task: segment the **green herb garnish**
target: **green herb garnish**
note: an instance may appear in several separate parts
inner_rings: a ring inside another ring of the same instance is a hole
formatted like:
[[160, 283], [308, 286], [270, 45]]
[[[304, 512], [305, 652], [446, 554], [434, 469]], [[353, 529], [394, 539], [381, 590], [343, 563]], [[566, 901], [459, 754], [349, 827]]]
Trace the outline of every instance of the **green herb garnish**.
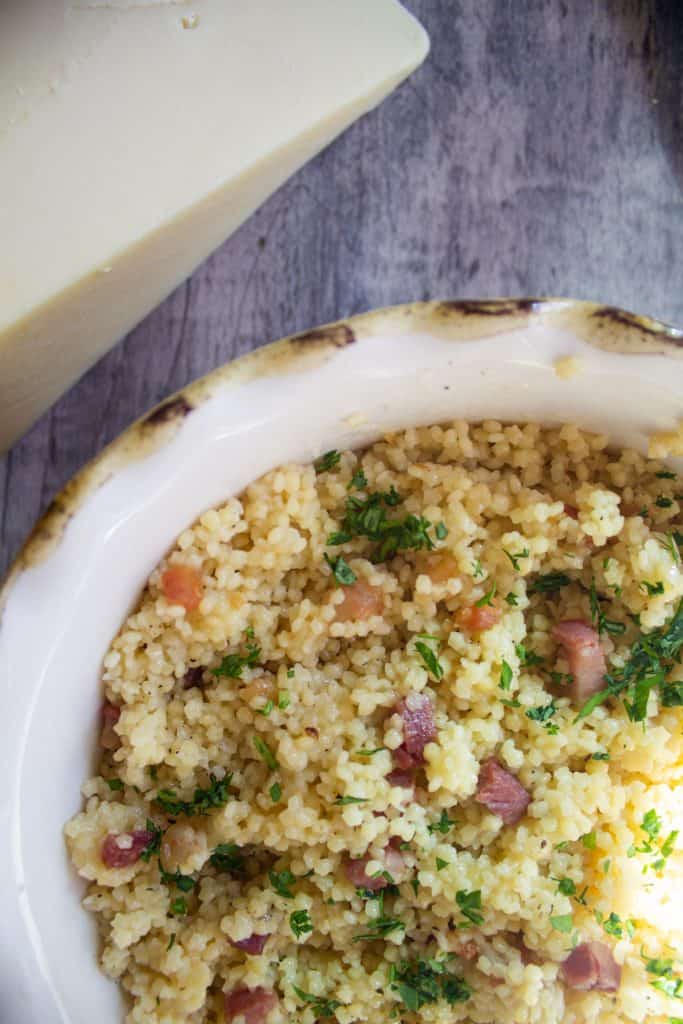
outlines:
[[291, 913], [289, 919], [291, 931], [297, 939], [304, 935], [313, 931], [313, 925], [308, 912], [305, 908]]
[[550, 919], [551, 926], [557, 931], [568, 934], [572, 931], [573, 925], [573, 918], [572, 914], [567, 914], [563, 915], [551, 916]]
[[449, 531], [444, 522], [440, 521], [434, 528], [435, 536], [438, 540], [443, 540], [449, 535]]
[[224, 806], [229, 800], [229, 786], [233, 775], [229, 773], [220, 781], [214, 774], [210, 774], [210, 785], [205, 788], [196, 788], [192, 799], [188, 801], [178, 798], [174, 790], [168, 789], [161, 789], [153, 800], [171, 817], [177, 817], [181, 815], [194, 816], [208, 814], [210, 810]]
[[364, 490], [367, 486], [368, 482], [363, 470], [359, 469], [354, 474], [348, 486], [349, 491], [350, 489]]
[[267, 767], [272, 771], [277, 771], [280, 767], [274, 754], [266, 742], [259, 736], [253, 736], [253, 744], [255, 749]]
[[328, 472], [338, 467], [340, 462], [341, 456], [340, 452], [333, 449], [325, 453], [315, 460], [314, 465], [315, 472], [319, 475], [324, 472]]
[[389, 492], [372, 492], [365, 499], [350, 495], [346, 500], [346, 508], [341, 530], [334, 533], [328, 538], [328, 544], [334, 546], [344, 544], [357, 537], [364, 537], [376, 543], [371, 555], [373, 562], [381, 562], [391, 558], [401, 550], [433, 550], [434, 544], [429, 534], [431, 523], [424, 517], [408, 514], [401, 518], [389, 518], [386, 510], [400, 504], [403, 500], [393, 486]]
[[511, 666], [503, 659], [499, 681], [499, 688], [504, 691], [508, 691], [510, 690], [513, 674]]
[[534, 721], [541, 723], [546, 723], [558, 711], [554, 698], [548, 704], [528, 709], [525, 713], [526, 717]]
[[444, 670], [434, 650], [425, 642], [421, 640], [415, 640], [415, 647], [428, 671], [434, 680], [438, 682], [443, 678]]
[[391, 967], [389, 977], [391, 989], [397, 993], [408, 1011], [415, 1013], [424, 1005], [435, 1003], [443, 999], [450, 1005], [467, 1001], [471, 995], [471, 989], [463, 979], [447, 970], [447, 965], [453, 957], [447, 956], [442, 959], [418, 959], [410, 961], [403, 961]]
[[625, 624], [617, 621], [608, 619], [604, 614], [600, 606], [600, 598], [597, 593], [595, 579], [593, 577], [591, 584], [589, 595], [591, 612], [591, 619], [594, 626], [596, 626], [599, 634], [606, 633], [610, 635], [621, 635], [625, 632], [626, 628]]
[[107, 784], [112, 791], [120, 791], [124, 789], [124, 784], [122, 780], [118, 778], [107, 779]]
[[571, 578], [564, 573], [560, 572], [554, 572], [541, 575], [529, 586], [530, 593], [541, 593], [552, 592], [570, 584], [572, 582]]
[[280, 783], [276, 782], [269, 788], [269, 794], [272, 802], [275, 803], [281, 801], [282, 791]]
[[472, 891], [460, 890], [456, 892], [456, 902], [464, 917], [476, 925], [482, 925], [484, 918], [480, 912], [481, 908], [481, 890]]
[[520, 662], [521, 666], [526, 667], [531, 667], [543, 664], [544, 659], [532, 651], [527, 649], [523, 643], [515, 643], [515, 650]]
[[489, 590], [484, 595], [484, 596], [475, 602], [475, 607], [493, 606], [493, 599], [496, 593], [497, 588], [497, 584], [494, 582]]
[[335, 580], [338, 585], [347, 586], [351, 585], [357, 581], [356, 575], [342, 556], [332, 559], [326, 552], [324, 555], [325, 560], [332, 571]]
[[185, 916], [187, 913], [187, 903], [184, 897], [178, 897], [171, 902], [170, 907], [171, 913], [175, 916]]
[[640, 844], [631, 846], [627, 852], [630, 857], [640, 854], [650, 855], [654, 860], [644, 868], [644, 872], [651, 868], [658, 873], [665, 867], [667, 859], [672, 853], [679, 834], [678, 830], [670, 831], [665, 840], [660, 839], [663, 821], [654, 809], [650, 809], [644, 816], [639, 828], [645, 833], [646, 839]]
[[374, 941], [382, 938], [396, 931], [405, 930], [405, 923], [399, 919], [387, 917], [382, 914], [369, 925], [367, 932], [354, 936], [353, 941]]
[[580, 840], [583, 846], [587, 849], [592, 850], [596, 849], [597, 841], [596, 833], [594, 830], [581, 836]]
[[315, 1015], [316, 1019], [334, 1017], [337, 1009], [343, 1004], [337, 1000], [313, 995], [305, 992], [296, 986], [292, 985], [293, 989], [300, 1000], [311, 1006], [312, 1010]]
[[234, 653], [225, 656], [218, 667], [210, 670], [212, 674], [218, 677], [226, 677], [234, 679], [241, 679], [243, 671], [245, 667], [253, 667], [258, 664], [261, 653], [261, 648], [257, 645], [250, 641], [246, 645], [244, 654]]
[[524, 548], [523, 550], [514, 554], [503, 548], [504, 553], [510, 561], [515, 571], [520, 571], [519, 561], [520, 559], [529, 557], [529, 552], [528, 548]]
[[429, 834], [439, 833], [443, 835], [447, 834], [451, 827], [457, 824], [457, 822], [449, 818], [446, 810], [442, 810], [441, 815], [438, 821], [427, 826], [427, 830]]
[[336, 806], [343, 806], [357, 804], [361, 804], [369, 802], [369, 798], [362, 798], [350, 795], [346, 796], [337, 796], [334, 802]]
[[141, 855], [141, 859], [146, 862], [150, 861], [152, 856], [158, 855], [160, 853], [163, 830], [157, 826], [153, 820], [146, 818], [146, 831], [151, 833], [153, 837]]
[[290, 887], [296, 882], [296, 876], [288, 869], [278, 872], [273, 870], [269, 871], [268, 876], [273, 889], [277, 894], [286, 899], [293, 899], [294, 897]]
[[245, 862], [243, 853], [240, 847], [232, 843], [223, 843], [217, 845], [210, 857], [210, 864], [219, 872], [240, 876], [244, 874], [245, 870]]

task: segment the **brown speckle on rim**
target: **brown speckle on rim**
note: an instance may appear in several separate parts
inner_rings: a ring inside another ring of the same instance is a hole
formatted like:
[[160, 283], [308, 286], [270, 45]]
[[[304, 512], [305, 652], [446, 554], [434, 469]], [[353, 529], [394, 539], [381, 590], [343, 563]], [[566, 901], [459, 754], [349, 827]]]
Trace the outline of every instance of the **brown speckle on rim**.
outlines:
[[487, 316], [496, 317], [522, 315], [528, 315], [540, 311], [544, 301], [536, 298], [521, 298], [519, 299], [506, 299], [486, 301], [469, 300], [447, 301], [440, 303], [442, 309], [446, 312], [456, 311], [466, 316]]
[[663, 334], [668, 340], [678, 345], [683, 345], [683, 331], [678, 330], [671, 325], [658, 321], [654, 321], [647, 317], [638, 315], [615, 307], [605, 306], [594, 311], [591, 317], [595, 320], [611, 323], [630, 328], [635, 328], [639, 331], [659, 339]]
[[356, 337], [350, 326], [344, 322], [312, 330], [294, 336], [290, 339], [291, 345], [298, 346], [330, 345], [340, 349], [356, 342]]
[[189, 401], [185, 398], [183, 394], [179, 394], [160, 405], [149, 414], [143, 421], [145, 425], [152, 426], [169, 423], [176, 419], [185, 418], [194, 408]]

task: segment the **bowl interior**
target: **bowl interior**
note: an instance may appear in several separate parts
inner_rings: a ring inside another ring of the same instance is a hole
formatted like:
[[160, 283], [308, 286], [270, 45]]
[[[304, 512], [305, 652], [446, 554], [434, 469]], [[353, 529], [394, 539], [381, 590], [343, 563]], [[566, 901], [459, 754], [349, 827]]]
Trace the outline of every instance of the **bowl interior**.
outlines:
[[[5, 694], [5, 716], [0, 727], [0, 768], [6, 784], [0, 802], [0, 867], [10, 896], [0, 927], [0, 1016], [6, 1024], [28, 1024], [33, 1021], [112, 1024], [122, 1018], [118, 992], [97, 970], [95, 928], [78, 903], [82, 888], [68, 864], [61, 832], [64, 821], [80, 807], [79, 788], [93, 767], [98, 714], [101, 703], [100, 666], [103, 653], [138, 596], [149, 573], [186, 523], [280, 462], [310, 459], [328, 448], [365, 445], [386, 430], [456, 418], [572, 422], [609, 434], [613, 442], [644, 448], [650, 432], [671, 428], [683, 411], [680, 363], [663, 355], [607, 353], [584, 342], [572, 321], [540, 315], [515, 319], [471, 340], [459, 324], [460, 341], [426, 325], [375, 319], [355, 329], [357, 343], [312, 354], [302, 349], [288, 359], [261, 357], [255, 371], [220, 377], [174, 435], [153, 453], [127, 462], [81, 504], [48, 557], [21, 572], [8, 588], [0, 632], [0, 688]], [[552, 364], [568, 354], [580, 359], [579, 373], [561, 380]]]

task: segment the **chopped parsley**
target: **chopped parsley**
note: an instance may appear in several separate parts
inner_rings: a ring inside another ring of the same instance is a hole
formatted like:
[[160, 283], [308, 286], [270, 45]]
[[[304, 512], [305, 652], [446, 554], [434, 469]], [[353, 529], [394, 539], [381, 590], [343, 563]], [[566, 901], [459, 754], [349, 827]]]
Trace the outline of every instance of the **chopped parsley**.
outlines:
[[342, 556], [333, 559], [325, 552], [324, 557], [332, 572], [337, 585], [347, 586], [351, 585], [357, 581], [356, 575]]
[[571, 578], [560, 571], [541, 575], [533, 582], [529, 588], [531, 593], [543, 593], [555, 591], [571, 583]]
[[362, 798], [350, 795], [346, 796], [337, 796], [334, 802], [336, 806], [344, 806], [356, 804], [361, 804], [369, 802], [369, 798]]
[[267, 767], [272, 771], [277, 771], [280, 767], [274, 754], [266, 742], [259, 736], [253, 736], [253, 744], [255, 749]]
[[367, 757], [371, 757], [378, 753], [387, 749], [387, 748], [383, 746], [378, 748], [372, 749], [363, 749], [356, 751], [357, 756]]
[[316, 474], [320, 474], [324, 472], [328, 472], [338, 467], [341, 459], [341, 453], [334, 449], [323, 453], [314, 463], [314, 467]]
[[505, 706], [511, 708], [518, 708], [521, 706], [520, 702], [517, 698], [511, 699], [501, 698], [501, 703]]
[[479, 578], [484, 576], [484, 570], [478, 557], [472, 564], [473, 574], [474, 578]]
[[467, 1001], [471, 995], [471, 989], [463, 979], [447, 970], [447, 965], [451, 958], [447, 956], [442, 959], [418, 959], [410, 961], [402, 961], [396, 965], [391, 966], [389, 976], [390, 986], [399, 996], [408, 1011], [415, 1013], [419, 1011], [422, 1006], [444, 1000], [450, 1005]]
[[386, 917], [383, 913], [369, 925], [367, 932], [354, 936], [353, 941], [375, 941], [384, 937], [397, 931], [405, 930], [406, 926], [404, 922], [397, 918]]
[[573, 898], [582, 905], [586, 905], [586, 900], [585, 896], [589, 886], [585, 886], [580, 894], [573, 880], [567, 877], [552, 879], [558, 883], [558, 892], [565, 896]]
[[352, 477], [347, 489], [352, 490], [350, 489], [364, 490], [367, 486], [368, 482], [363, 470], [359, 468]]
[[291, 887], [296, 881], [296, 876], [290, 871], [286, 869], [280, 872], [270, 870], [268, 876], [272, 887], [275, 892], [283, 898], [290, 899], [294, 898]]
[[345, 511], [340, 530], [331, 534], [328, 539], [328, 544], [335, 547], [358, 537], [364, 537], [374, 542], [375, 546], [371, 554], [372, 562], [381, 562], [391, 558], [403, 550], [434, 549], [434, 543], [429, 533], [432, 523], [423, 517], [410, 513], [400, 518], [389, 518], [387, 510], [401, 503], [403, 499], [392, 485], [389, 492], [371, 492], [365, 499], [354, 496], [347, 497]]
[[178, 870], [173, 873], [169, 873], [159, 866], [161, 878], [163, 883], [170, 887], [174, 886], [182, 892], [188, 892], [192, 890], [196, 884], [196, 880], [190, 876], [182, 875]]
[[507, 661], [503, 660], [499, 680], [499, 688], [504, 691], [509, 691], [510, 689], [513, 676], [512, 668]]
[[[283, 690], [278, 692], [278, 698], [277, 705], [280, 710], [284, 710], [289, 707], [291, 698], [288, 690]], [[290, 677], [290, 671], [293, 676], [293, 670], [289, 670], [288, 677]]]
[[610, 756], [609, 752], [603, 751], [595, 752], [591, 755], [591, 760], [602, 761], [610, 761]]
[[313, 932], [313, 925], [307, 909], [301, 909], [291, 913], [289, 920], [291, 930], [293, 934], [297, 939], [304, 935]]
[[641, 582], [641, 586], [649, 596], [657, 596], [664, 593], [664, 585], [662, 581], [658, 581], [655, 583], [643, 580]]
[[573, 925], [573, 918], [572, 914], [565, 914], [563, 915], [551, 916], [550, 921], [552, 928], [562, 933], [568, 934], [572, 931]]
[[518, 597], [513, 592], [509, 592], [506, 596], [505, 600], [508, 605], [512, 607], [518, 606]]
[[652, 862], [644, 867], [644, 872], [651, 869], [658, 873], [665, 867], [667, 859], [672, 853], [679, 834], [679, 830], [672, 830], [663, 841], [660, 837], [663, 824], [662, 820], [654, 809], [650, 809], [643, 817], [640, 828], [645, 834], [646, 838], [641, 844], [629, 847], [628, 856], [632, 857], [638, 854], [644, 854], [653, 858]]
[[171, 950], [171, 949], [175, 943], [176, 939], [176, 933], [172, 933], [169, 939], [168, 946], [167, 944], [166, 950], [167, 952]]
[[185, 916], [187, 913], [187, 903], [184, 897], [178, 897], [171, 902], [170, 907], [171, 913], [175, 916]]
[[228, 773], [221, 781], [214, 774], [210, 774], [210, 784], [207, 788], [196, 787], [193, 798], [188, 801], [178, 798], [174, 790], [168, 789], [159, 790], [154, 800], [169, 816], [176, 817], [183, 815], [189, 816], [206, 815], [211, 809], [223, 807], [229, 800], [229, 790], [232, 774]]
[[622, 922], [619, 915], [613, 912], [606, 917], [597, 909], [594, 915], [598, 924], [601, 924], [605, 932], [609, 935], [619, 939], [623, 938], [625, 933], [630, 940], [635, 932], [635, 924], [630, 918]]
[[494, 582], [489, 590], [484, 595], [484, 596], [475, 602], [475, 607], [493, 606], [493, 599], [496, 593], [497, 588], [497, 584]]
[[240, 847], [233, 843], [222, 843], [217, 845], [210, 857], [210, 863], [217, 871], [238, 876], [243, 875], [245, 870], [245, 862], [243, 853]]
[[439, 540], [443, 540], [449, 535], [449, 531], [444, 522], [440, 521], [441, 522], [437, 523], [434, 529], [435, 537]]
[[265, 705], [261, 708], [256, 709], [256, 712], [264, 717], [268, 717], [271, 713], [274, 708], [274, 702], [271, 700], [267, 700]]
[[655, 476], [660, 479], [677, 479], [677, 474], [673, 472], [664, 470], [656, 473]]
[[275, 803], [281, 801], [282, 791], [280, 783], [276, 782], [269, 788], [269, 794], [272, 802]]
[[124, 784], [122, 780], [118, 778], [107, 779], [107, 784], [112, 791], [120, 791], [124, 789]]
[[462, 913], [469, 921], [476, 925], [482, 925], [484, 918], [481, 912], [481, 890], [472, 891], [460, 890], [456, 892], [456, 902]]
[[625, 664], [619, 671], [605, 674], [606, 688], [593, 695], [583, 706], [576, 717], [577, 721], [587, 716], [601, 703], [609, 697], [622, 695], [627, 713], [632, 721], [643, 721], [646, 717], [649, 694], [656, 687], [660, 692], [661, 704], [666, 707], [683, 706], [683, 683], [666, 683], [666, 675], [679, 661], [683, 644], [683, 600], [681, 600], [673, 617], [662, 627], [647, 634], [641, 634], [632, 646]]
[[596, 833], [594, 830], [581, 836], [580, 840], [585, 849], [593, 850], [596, 849], [597, 841]]
[[647, 972], [656, 978], [650, 981], [650, 985], [671, 998], [683, 999], [683, 978], [674, 976], [672, 959], [658, 958], [649, 959], [644, 957]]
[[311, 1006], [312, 1010], [315, 1015], [316, 1019], [334, 1017], [337, 1009], [342, 1005], [338, 1000], [322, 997], [307, 993], [296, 986], [293, 986], [294, 991], [300, 1000]]
[[157, 826], [153, 820], [146, 818], [146, 831], [151, 833], [153, 837], [141, 855], [141, 859], [146, 862], [150, 861], [152, 856], [158, 855], [160, 853], [163, 830]]
[[528, 548], [525, 548], [521, 551], [513, 554], [505, 549], [503, 549], [504, 553], [510, 561], [515, 571], [520, 571], [519, 559], [529, 557], [529, 552]]
[[451, 827], [458, 823], [454, 820], [450, 819], [445, 809], [441, 813], [439, 820], [427, 826], [427, 830], [429, 834], [439, 833], [443, 835], [447, 834]]
[[609, 635], [621, 635], [625, 632], [626, 628], [625, 624], [614, 620], [608, 619], [603, 612], [600, 605], [600, 598], [597, 593], [595, 579], [593, 577], [591, 584], [589, 595], [591, 614], [591, 620], [593, 624], [597, 628], [599, 635], [606, 633]]
[[246, 645], [244, 654], [234, 653], [225, 656], [219, 666], [210, 670], [212, 674], [218, 677], [226, 677], [234, 679], [241, 679], [243, 671], [245, 667], [253, 667], [258, 664], [261, 653], [261, 648], [250, 640]]
[[531, 667], [543, 664], [543, 658], [532, 651], [527, 649], [523, 643], [515, 643], [515, 650], [520, 661], [521, 667]]
[[528, 709], [525, 713], [526, 717], [532, 720], [543, 724], [548, 723], [550, 719], [554, 716], [558, 709], [554, 698], [547, 704]]
[[663, 495], [659, 495], [655, 501], [655, 505], [660, 508], [667, 509], [671, 507], [673, 503], [672, 499]]
[[423, 640], [415, 640], [415, 648], [429, 673], [435, 681], [439, 681], [443, 678], [444, 670], [436, 654], [429, 644]]
[[436, 857], [436, 865], [437, 871], [441, 871], [448, 866], [449, 862], [439, 857]]

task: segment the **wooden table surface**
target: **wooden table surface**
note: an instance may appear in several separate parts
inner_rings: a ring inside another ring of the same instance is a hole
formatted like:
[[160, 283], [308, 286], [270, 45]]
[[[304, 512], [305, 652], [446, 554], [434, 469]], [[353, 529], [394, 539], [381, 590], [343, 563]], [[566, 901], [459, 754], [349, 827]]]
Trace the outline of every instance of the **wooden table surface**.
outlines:
[[294, 331], [385, 304], [427, 298], [559, 295], [596, 299], [683, 324], [683, 0], [407, 0], [430, 33], [433, 48], [424, 66], [380, 107], [358, 123], [291, 180], [188, 280], [75, 386], [0, 462], [0, 576], [43, 508], [75, 471], [147, 408], [192, 379], [246, 351]]

